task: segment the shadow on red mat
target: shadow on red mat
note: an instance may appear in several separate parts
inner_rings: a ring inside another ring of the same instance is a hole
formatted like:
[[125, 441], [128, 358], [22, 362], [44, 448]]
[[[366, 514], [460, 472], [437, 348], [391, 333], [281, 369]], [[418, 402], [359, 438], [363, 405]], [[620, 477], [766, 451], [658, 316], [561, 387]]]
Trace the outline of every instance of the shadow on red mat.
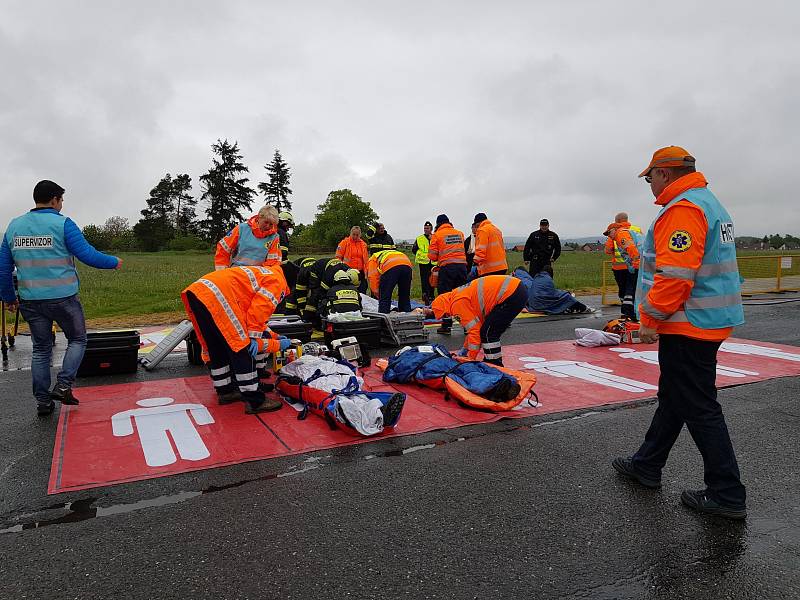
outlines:
[[[62, 406], [56, 437], [48, 493], [52, 494], [145, 479], [394, 437], [481, 423], [606, 405], [654, 396], [659, 374], [656, 346], [638, 345], [608, 348], [581, 348], [566, 340], [504, 347], [507, 367], [532, 370], [537, 374], [538, 407], [525, 403], [505, 413], [482, 413], [462, 406], [435, 391], [415, 385], [390, 385], [383, 383], [379, 369], [372, 367], [362, 372], [366, 388], [377, 391], [402, 391], [408, 395], [398, 427], [371, 438], [356, 437], [339, 430], [331, 430], [324, 420], [311, 414], [303, 421], [297, 420], [297, 412], [287, 405], [277, 412], [253, 416], [245, 415], [243, 403], [219, 406], [207, 376], [83, 388], [79, 407]], [[725, 343], [719, 355], [718, 388], [785, 376], [800, 375], [800, 348], [732, 339]]]

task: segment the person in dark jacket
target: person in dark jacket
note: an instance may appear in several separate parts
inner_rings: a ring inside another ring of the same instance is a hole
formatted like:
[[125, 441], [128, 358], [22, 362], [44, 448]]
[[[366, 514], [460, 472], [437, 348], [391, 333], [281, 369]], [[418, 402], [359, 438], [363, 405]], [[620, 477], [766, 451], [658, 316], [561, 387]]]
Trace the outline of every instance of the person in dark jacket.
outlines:
[[320, 304], [320, 312], [321, 316], [326, 317], [332, 313], [337, 313], [361, 311], [362, 307], [360, 295], [358, 286], [359, 282], [359, 274], [357, 270], [349, 268], [346, 272], [341, 270], [335, 272], [333, 279], [334, 284], [328, 289]]
[[[37, 415], [45, 417], [53, 412], [56, 400], [66, 405], [75, 405], [79, 403], [71, 391], [87, 345], [86, 327], [83, 310], [78, 294], [79, 282], [74, 259], [98, 269], [120, 269], [122, 259], [99, 252], [89, 244], [76, 224], [69, 218], [62, 215], [64, 188], [49, 180], [42, 180], [33, 189], [35, 208], [11, 221], [0, 245], [0, 296], [11, 312], [19, 309], [29, 326], [33, 345], [31, 365], [33, 392], [37, 402]], [[50, 390], [51, 377], [50, 366], [53, 344], [52, 327], [55, 320], [69, 341], [55, 386]], [[18, 302], [13, 282], [13, 271], [16, 266], [20, 299]]]
[[464, 242], [464, 246], [465, 250], [467, 265], [467, 272], [470, 273], [474, 264], [475, 244], [475, 236], [478, 225], [479, 224], [473, 223], [471, 229], [471, 235], [466, 238]]
[[303, 304], [301, 315], [304, 321], [312, 323], [318, 329], [321, 325], [319, 306], [329, 288], [334, 285], [334, 276], [339, 271], [348, 271], [348, 266], [335, 258], [328, 259], [324, 258], [315, 261], [310, 265], [301, 268], [298, 274], [295, 290], [298, 307]]
[[290, 240], [289, 232], [294, 226], [293, 215], [287, 211], [283, 211], [278, 214], [278, 221], [277, 230], [282, 258], [282, 263], [286, 263], [288, 260]]
[[523, 260], [529, 264], [529, 274], [534, 275], [540, 271], [546, 265], [550, 265], [557, 260], [561, 253], [561, 244], [558, 235], [549, 229], [549, 223], [548, 219], [541, 219], [539, 229], [531, 233], [525, 245], [523, 253]]
[[377, 252], [396, 249], [393, 239], [386, 231], [384, 224], [380, 223], [367, 226], [365, 237], [368, 245], [368, 252], [370, 256]]

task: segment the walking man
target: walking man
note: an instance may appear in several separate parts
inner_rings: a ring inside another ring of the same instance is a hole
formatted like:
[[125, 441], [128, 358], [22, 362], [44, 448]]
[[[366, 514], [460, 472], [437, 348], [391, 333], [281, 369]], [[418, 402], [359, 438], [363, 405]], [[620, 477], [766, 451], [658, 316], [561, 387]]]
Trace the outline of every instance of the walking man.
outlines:
[[656, 151], [650, 163], [639, 176], [645, 177], [661, 209], [644, 238], [637, 292], [641, 342], [648, 343], [659, 341], [658, 354], [660, 373], [657, 409], [640, 448], [629, 458], [616, 458], [612, 464], [619, 473], [649, 488], [661, 487], [661, 471], [672, 447], [685, 423], [703, 458], [706, 490], [682, 492], [681, 501], [692, 510], [739, 520], [746, 517], [746, 494], [715, 386], [717, 353], [723, 340], [730, 336], [734, 327], [744, 322], [732, 218], [708, 188], [705, 176], [695, 170], [695, 159], [683, 148], [671, 146]]
[[[0, 295], [11, 311], [19, 309], [29, 326], [33, 345], [31, 372], [38, 416], [47, 416], [53, 412], [56, 400], [68, 405], [78, 405], [78, 399], [72, 394], [72, 387], [86, 348], [87, 340], [83, 309], [78, 296], [79, 284], [74, 258], [92, 267], [103, 269], [119, 269], [122, 263], [122, 259], [101, 253], [88, 243], [75, 222], [60, 214], [63, 204], [64, 188], [49, 180], [42, 180], [33, 189], [35, 208], [11, 221], [0, 246]], [[52, 353], [52, 327], [55, 320], [69, 341], [56, 384], [51, 391], [50, 365]], [[17, 303], [12, 273], [16, 266], [20, 299]]]
[[614, 223], [610, 224], [604, 233], [607, 237], [605, 248], [605, 253], [612, 256], [612, 271], [618, 287], [618, 294], [621, 304], [621, 316], [635, 320], [634, 300], [640, 261], [639, 256], [638, 243], [641, 239], [641, 230], [636, 226], [630, 224], [627, 213], [621, 212], [616, 215]]

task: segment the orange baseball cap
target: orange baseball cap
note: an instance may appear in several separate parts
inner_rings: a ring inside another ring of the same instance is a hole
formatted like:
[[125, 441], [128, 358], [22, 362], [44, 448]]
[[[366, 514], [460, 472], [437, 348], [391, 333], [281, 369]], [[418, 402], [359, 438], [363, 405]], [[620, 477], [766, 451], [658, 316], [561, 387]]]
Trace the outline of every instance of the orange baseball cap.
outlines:
[[688, 151], [681, 147], [675, 146], [669, 146], [660, 149], [655, 152], [650, 163], [646, 169], [640, 173], [638, 177], [645, 177], [654, 167], [670, 167], [695, 166], [695, 158], [690, 155]]

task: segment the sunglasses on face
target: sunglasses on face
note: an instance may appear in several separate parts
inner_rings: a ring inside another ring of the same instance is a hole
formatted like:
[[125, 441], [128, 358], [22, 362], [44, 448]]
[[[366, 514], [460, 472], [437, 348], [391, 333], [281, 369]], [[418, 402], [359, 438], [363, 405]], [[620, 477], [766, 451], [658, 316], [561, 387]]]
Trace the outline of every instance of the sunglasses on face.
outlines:
[[644, 179], [648, 184], [652, 183], [652, 176], [648, 175], [644, 177]]

